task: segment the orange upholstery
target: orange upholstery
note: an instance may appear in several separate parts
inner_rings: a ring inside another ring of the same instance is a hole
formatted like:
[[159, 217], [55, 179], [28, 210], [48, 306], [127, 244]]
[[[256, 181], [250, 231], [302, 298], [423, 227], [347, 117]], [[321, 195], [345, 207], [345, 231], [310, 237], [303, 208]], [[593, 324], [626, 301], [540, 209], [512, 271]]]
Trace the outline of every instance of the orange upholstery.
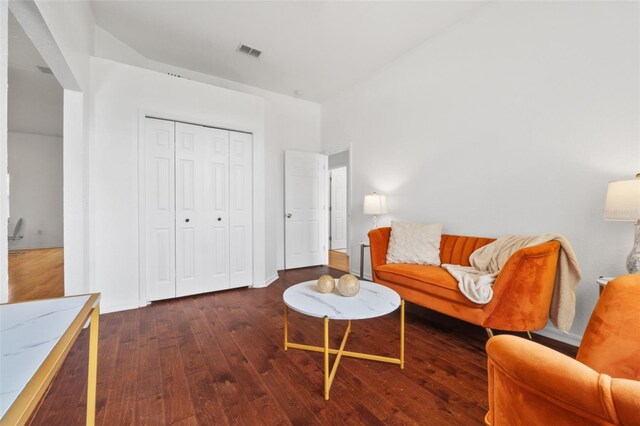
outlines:
[[[409, 264], [386, 264], [386, 257], [391, 227], [373, 229], [369, 234], [371, 254], [373, 281], [393, 288], [406, 300], [483, 327], [515, 331], [528, 331], [540, 329], [546, 325], [553, 291], [558, 254], [560, 245], [554, 241], [539, 245], [525, 248], [515, 253], [507, 262], [493, 285], [494, 298], [487, 305], [478, 305], [468, 300], [457, 288], [457, 281], [441, 267]], [[495, 239], [442, 234], [440, 252], [441, 263], [469, 265], [469, 256], [477, 249], [493, 241]]]
[[591, 317], [576, 360], [541, 345], [515, 336], [501, 335], [490, 339], [486, 346], [488, 356], [489, 406], [490, 410], [485, 419], [486, 423], [494, 426], [543, 424], [568, 425], [640, 425], [640, 385], [638, 373], [640, 364], [640, 334], [637, 327], [640, 322], [640, 274], [619, 277], [607, 285]]
[[469, 259], [470, 255], [477, 249], [494, 241], [496, 239], [475, 237], [451, 235], [443, 234], [441, 239], [440, 248], [440, 255], [441, 263], [448, 264], [453, 264], [466, 266], [470, 266]]
[[473, 306], [481, 306], [474, 303], [467, 298], [458, 290], [458, 281], [444, 269], [437, 266], [410, 264], [385, 264], [376, 269], [377, 276], [383, 281], [396, 283], [403, 286], [435, 296], [448, 299], [464, 305]]
[[620, 277], [609, 283], [605, 288], [588, 324], [577, 356], [577, 360], [599, 372], [612, 376], [636, 380], [640, 380], [640, 274], [633, 274]]

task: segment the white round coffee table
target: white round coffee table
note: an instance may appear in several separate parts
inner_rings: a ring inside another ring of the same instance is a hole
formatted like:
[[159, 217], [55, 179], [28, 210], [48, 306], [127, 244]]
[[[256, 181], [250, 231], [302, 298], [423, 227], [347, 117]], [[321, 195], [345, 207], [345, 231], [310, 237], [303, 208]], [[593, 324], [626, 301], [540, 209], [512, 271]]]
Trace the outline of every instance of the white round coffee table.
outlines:
[[[360, 281], [360, 290], [358, 294], [352, 297], [343, 297], [336, 292], [328, 294], [323, 294], [316, 290], [316, 280], [297, 284], [287, 289], [282, 296], [285, 305], [284, 314], [284, 350], [291, 348], [324, 353], [324, 397], [328, 401], [330, 387], [333, 382], [341, 356], [372, 360], [382, 362], [397, 364], [404, 369], [404, 302], [395, 291], [387, 287], [367, 281]], [[373, 318], [385, 315], [395, 311], [399, 306], [401, 311], [400, 320], [400, 358], [394, 358], [355, 352], [345, 351], [344, 348], [351, 329], [351, 320], [359, 320]], [[324, 346], [313, 346], [288, 341], [288, 308], [305, 315], [324, 319]], [[348, 325], [339, 349], [329, 348], [329, 320], [348, 320]], [[333, 367], [329, 369], [329, 354], [337, 355]]]

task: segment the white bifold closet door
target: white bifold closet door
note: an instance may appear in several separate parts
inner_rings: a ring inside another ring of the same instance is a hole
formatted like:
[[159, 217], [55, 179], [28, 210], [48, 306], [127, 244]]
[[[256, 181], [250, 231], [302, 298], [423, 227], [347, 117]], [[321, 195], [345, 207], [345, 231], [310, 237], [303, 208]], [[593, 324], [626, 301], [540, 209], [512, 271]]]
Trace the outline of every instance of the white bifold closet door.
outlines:
[[250, 285], [252, 280], [252, 136], [249, 134], [162, 120], [146, 118], [146, 275], [148, 300], [157, 300]]

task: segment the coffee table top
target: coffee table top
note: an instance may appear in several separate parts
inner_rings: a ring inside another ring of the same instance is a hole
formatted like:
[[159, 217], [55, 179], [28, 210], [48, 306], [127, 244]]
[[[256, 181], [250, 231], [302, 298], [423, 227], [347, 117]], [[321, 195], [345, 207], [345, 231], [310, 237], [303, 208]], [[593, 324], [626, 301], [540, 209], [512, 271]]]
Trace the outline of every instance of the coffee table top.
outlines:
[[326, 317], [337, 320], [352, 320], [372, 318], [385, 315], [397, 309], [400, 305], [400, 296], [393, 290], [387, 287], [367, 281], [360, 280], [360, 291], [354, 297], [343, 297], [335, 291], [329, 294], [320, 293], [316, 288], [316, 280], [313, 280], [294, 285], [286, 290], [283, 295], [283, 301], [290, 308], [305, 315], [322, 318]]

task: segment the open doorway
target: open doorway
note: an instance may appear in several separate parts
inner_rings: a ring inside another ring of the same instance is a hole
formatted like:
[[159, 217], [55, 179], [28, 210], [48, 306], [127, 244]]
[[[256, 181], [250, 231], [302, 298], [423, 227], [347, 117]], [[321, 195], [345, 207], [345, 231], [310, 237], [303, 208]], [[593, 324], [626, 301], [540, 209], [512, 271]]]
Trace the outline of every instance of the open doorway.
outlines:
[[63, 209], [63, 89], [11, 12], [9, 17], [8, 64], [8, 126], [7, 149], [9, 180], [9, 218], [8, 222], [9, 274], [8, 302], [64, 296]]
[[329, 180], [329, 249], [328, 258], [330, 267], [348, 272], [350, 269], [348, 248], [349, 236], [349, 151], [345, 150], [328, 156]]

